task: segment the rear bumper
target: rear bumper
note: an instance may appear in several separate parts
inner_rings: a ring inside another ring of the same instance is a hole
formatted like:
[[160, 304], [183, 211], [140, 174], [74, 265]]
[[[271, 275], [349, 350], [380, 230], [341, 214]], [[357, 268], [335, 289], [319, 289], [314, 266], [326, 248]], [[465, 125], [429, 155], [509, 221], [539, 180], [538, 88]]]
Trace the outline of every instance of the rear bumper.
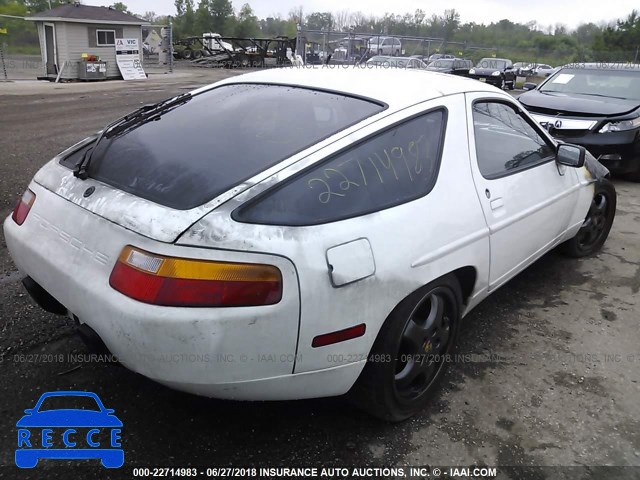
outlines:
[[[296, 359], [300, 305], [297, 272], [289, 260], [279, 256], [188, 247], [154, 241], [118, 226], [67, 201], [32, 182], [31, 187], [37, 198], [24, 224], [19, 227], [9, 216], [3, 225], [7, 247], [18, 268], [36, 282], [54, 299], [94, 330], [113, 354], [128, 368], [159, 382], [194, 393], [224, 398], [253, 400], [306, 398], [339, 395], [346, 392], [357, 378], [364, 364], [356, 364], [292, 376]], [[198, 308], [159, 307], [138, 302], [121, 294], [110, 287], [109, 276], [119, 254], [125, 245], [134, 245], [160, 254], [225, 261], [268, 263], [279, 268], [283, 276], [283, 296], [279, 304], [264, 307]]]

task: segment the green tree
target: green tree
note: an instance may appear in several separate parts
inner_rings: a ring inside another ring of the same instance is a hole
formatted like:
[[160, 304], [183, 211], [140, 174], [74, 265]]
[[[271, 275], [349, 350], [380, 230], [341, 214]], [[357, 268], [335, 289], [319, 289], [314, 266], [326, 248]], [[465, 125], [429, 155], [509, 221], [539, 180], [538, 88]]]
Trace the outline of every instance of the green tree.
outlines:
[[305, 22], [305, 27], [310, 30], [331, 30], [333, 27], [333, 15], [329, 12], [314, 12], [306, 17]]
[[49, 3], [52, 9], [69, 2], [62, 0], [51, 0], [51, 3], [47, 0], [22, 0], [16, 3], [24, 4], [27, 9], [30, 15], [48, 10], [49, 10]]
[[[177, 14], [173, 21], [174, 33], [174, 38], [179, 38], [189, 36], [196, 35], [196, 29], [195, 22], [196, 18], [194, 6], [194, 0], [176, 0], [175, 3]], [[201, 34], [205, 32], [200, 32]]]
[[117, 2], [113, 4], [112, 3], [111, 8], [112, 8], [123, 13], [130, 14], [128, 15], [133, 15], [133, 14], [123, 2]]
[[227, 35], [235, 19], [232, 5], [229, 0], [201, 0], [195, 13], [196, 17], [195, 23], [199, 35], [206, 32], [214, 32], [223, 35]]
[[[8, 33], [5, 35], [0, 35], [0, 42], [8, 44], [8, 53], [19, 53], [36, 54], [40, 53], [39, 42], [36, 27], [34, 22], [4, 17], [0, 17], [0, 28], [6, 29]], [[5, 1], [0, 4], [0, 14], [21, 17], [29, 15], [28, 7], [23, 2], [15, 1]]]
[[244, 4], [238, 13], [235, 25], [235, 36], [247, 38], [256, 37], [260, 35], [260, 25], [257, 18], [249, 4]]

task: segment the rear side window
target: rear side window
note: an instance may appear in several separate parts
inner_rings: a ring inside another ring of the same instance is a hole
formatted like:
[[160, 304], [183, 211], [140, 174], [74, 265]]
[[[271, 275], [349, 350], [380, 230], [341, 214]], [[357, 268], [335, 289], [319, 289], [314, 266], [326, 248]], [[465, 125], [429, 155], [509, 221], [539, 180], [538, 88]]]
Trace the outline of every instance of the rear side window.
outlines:
[[268, 191], [234, 213], [234, 218], [239, 221], [253, 223], [296, 226], [322, 224], [374, 212], [416, 199], [429, 193], [435, 184], [441, 157], [446, 121], [446, 111], [440, 108], [395, 126], [350, 148], [311, 168], [274, 190]]
[[503, 103], [491, 102], [476, 102], [473, 107], [473, 117], [477, 159], [480, 172], [486, 179], [494, 179], [532, 167], [548, 160], [555, 155], [555, 151], [535, 129], [517, 112], [510, 106]]
[[[122, 135], [103, 140], [94, 154], [89, 172], [91, 177], [137, 196], [177, 209], [190, 209], [205, 203], [251, 177], [325, 138], [383, 110], [384, 106], [376, 102], [335, 93], [288, 86], [249, 84], [234, 84], [218, 87], [195, 96], [186, 103], [165, 113], [158, 119], [139, 126]], [[82, 151], [61, 162], [70, 168], [82, 158]]]

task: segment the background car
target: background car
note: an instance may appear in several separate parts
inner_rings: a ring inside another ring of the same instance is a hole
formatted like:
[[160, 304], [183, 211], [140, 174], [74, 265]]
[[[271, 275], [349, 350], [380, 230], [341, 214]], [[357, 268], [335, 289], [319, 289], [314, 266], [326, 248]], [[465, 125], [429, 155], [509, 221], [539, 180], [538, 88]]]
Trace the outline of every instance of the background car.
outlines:
[[553, 135], [563, 141], [583, 145], [607, 167], [615, 174], [622, 175], [633, 181], [640, 181], [640, 69], [637, 65], [588, 63], [564, 66], [535, 88], [521, 95], [518, 99], [533, 115], [538, 121], [549, 127]]
[[554, 67], [551, 66], [546, 64], [537, 64], [533, 69], [533, 75], [542, 76], [546, 77], [550, 75], [554, 72]]
[[604, 245], [615, 214], [615, 189], [583, 167], [587, 154], [582, 147], [556, 143], [510, 95], [469, 79], [410, 69], [318, 68], [270, 69], [234, 77], [134, 112], [55, 157], [38, 172], [4, 226], [6, 246], [17, 267], [29, 277], [28, 291], [49, 309], [75, 317], [86, 331], [92, 331], [126, 367], [172, 388], [213, 397], [252, 400], [298, 399], [348, 394], [361, 408], [385, 420], [400, 421], [420, 411], [432, 396], [454, 350], [462, 318], [490, 294], [557, 245], [573, 256], [589, 255]]
[[488, 83], [503, 89], [507, 87], [511, 90], [515, 88], [516, 76], [511, 60], [498, 58], [482, 58], [469, 72], [469, 77], [479, 81]]
[[427, 64], [416, 58], [404, 57], [378, 56], [371, 57], [366, 63], [368, 65], [372, 65], [384, 67], [402, 68], [419, 69], [425, 69]]
[[523, 70], [527, 68], [530, 65], [526, 62], [517, 62], [513, 64], [513, 68], [517, 76], [526, 76], [524, 75]]
[[430, 71], [434, 71], [442, 73], [447, 73], [462, 76], [468, 76], [470, 69], [474, 66], [471, 60], [460, 59], [454, 58], [456, 59], [444, 59], [436, 60], [427, 65], [426, 69]]
[[393, 37], [376, 36], [369, 39], [368, 46], [370, 53], [376, 55], [388, 55], [399, 56], [402, 52], [402, 44], [400, 39]]
[[446, 54], [434, 53], [436, 54], [432, 54], [428, 57], [428, 61], [427, 63], [440, 59], [451, 59], [455, 58], [455, 56], [450, 54]]

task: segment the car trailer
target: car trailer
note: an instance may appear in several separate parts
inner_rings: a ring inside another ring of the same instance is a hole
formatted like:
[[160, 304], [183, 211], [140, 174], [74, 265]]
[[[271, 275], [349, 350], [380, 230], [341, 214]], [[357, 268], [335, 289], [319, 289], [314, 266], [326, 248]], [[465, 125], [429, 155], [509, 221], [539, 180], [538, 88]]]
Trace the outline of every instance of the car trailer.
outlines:
[[[291, 61], [287, 55], [287, 50], [295, 53], [296, 39], [287, 37], [259, 38], [224, 37], [216, 36], [214, 37], [189, 37], [174, 42], [174, 56], [179, 59], [188, 59], [195, 65], [204, 67], [225, 68], [276, 66], [290, 65]], [[231, 45], [231, 49], [226, 45]]]

